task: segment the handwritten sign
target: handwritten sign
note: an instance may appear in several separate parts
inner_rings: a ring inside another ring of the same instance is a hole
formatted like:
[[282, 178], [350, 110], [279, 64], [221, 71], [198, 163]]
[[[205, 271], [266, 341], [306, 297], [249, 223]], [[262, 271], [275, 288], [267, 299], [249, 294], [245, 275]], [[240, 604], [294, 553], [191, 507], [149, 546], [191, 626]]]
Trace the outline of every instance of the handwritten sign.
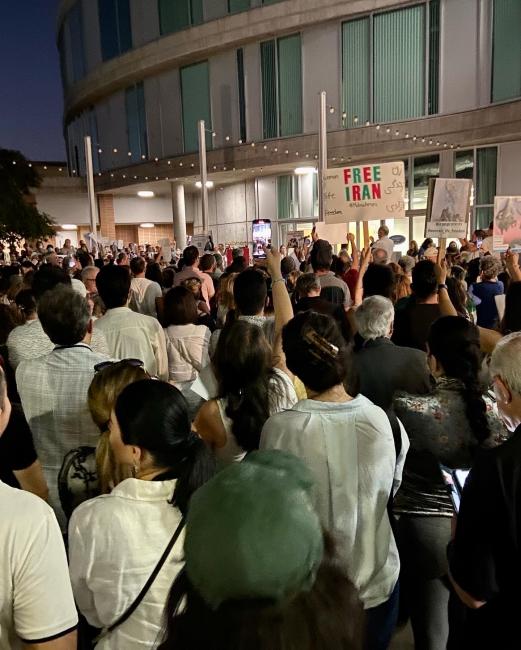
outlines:
[[493, 250], [496, 252], [506, 252], [509, 248], [515, 252], [521, 252], [521, 196], [496, 196], [494, 203], [494, 219], [493, 242]]
[[441, 178], [429, 180], [429, 192], [425, 230], [425, 237], [450, 238], [463, 238], [467, 236], [468, 222], [470, 207], [470, 197], [472, 186], [472, 181], [467, 179]]
[[388, 218], [405, 218], [405, 186], [404, 163], [400, 162], [371, 164], [326, 170], [323, 175], [325, 211], [325, 223], [329, 224], [359, 221], [378, 220]]

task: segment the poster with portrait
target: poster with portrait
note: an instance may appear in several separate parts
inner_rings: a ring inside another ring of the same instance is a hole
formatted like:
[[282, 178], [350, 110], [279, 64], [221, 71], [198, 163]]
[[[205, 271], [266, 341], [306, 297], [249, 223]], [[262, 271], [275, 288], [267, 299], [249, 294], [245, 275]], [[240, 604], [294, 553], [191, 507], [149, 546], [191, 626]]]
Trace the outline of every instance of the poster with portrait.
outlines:
[[463, 238], [467, 236], [468, 223], [470, 210], [470, 200], [472, 185], [472, 181], [468, 179], [436, 178], [429, 181], [429, 192], [425, 230], [425, 237], [449, 238]]
[[324, 203], [325, 207], [324, 220], [326, 224], [346, 224], [347, 222], [405, 218], [405, 184], [404, 162], [396, 162], [367, 164], [341, 168], [326, 169], [323, 175], [324, 189]]
[[494, 252], [506, 252], [509, 248], [515, 252], [521, 252], [521, 196], [496, 196], [494, 203], [494, 218], [493, 241], [493, 248]]

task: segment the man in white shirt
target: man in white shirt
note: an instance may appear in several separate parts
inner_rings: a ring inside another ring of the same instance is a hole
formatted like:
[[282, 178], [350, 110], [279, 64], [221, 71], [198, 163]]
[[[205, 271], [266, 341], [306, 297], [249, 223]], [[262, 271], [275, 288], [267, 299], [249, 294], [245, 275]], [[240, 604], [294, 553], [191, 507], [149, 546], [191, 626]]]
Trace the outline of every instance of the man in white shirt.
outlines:
[[[70, 583], [66, 557], [61, 533], [51, 509], [43, 500], [28, 492], [13, 488], [0, 481], [0, 544], [2, 551], [0, 558], [0, 650], [16, 650], [30, 646], [42, 650], [74, 650], [76, 646], [76, 627], [78, 620]], [[7, 395], [5, 382], [0, 375], [0, 438], [8, 425], [11, 413], [11, 405]]]
[[215, 294], [215, 288], [211, 277], [206, 273], [201, 272], [199, 268], [199, 252], [196, 246], [189, 246], [183, 250], [183, 257], [184, 265], [183, 270], [176, 274], [174, 281], [174, 286], [180, 286], [185, 279], [193, 277], [200, 279], [202, 284], [202, 297], [210, 309], [210, 300]]
[[[22, 361], [34, 359], [48, 354], [54, 349], [54, 345], [45, 332], [39, 320], [35, 319], [15, 328], [10, 334], [7, 340], [8, 356], [11, 367], [15, 370]], [[32, 289], [37, 304], [45, 292], [51, 290], [60, 285], [71, 286], [71, 279], [63, 270], [51, 265], [45, 265], [34, 274]], [[90, 344], [93, 351], [103, 355], [109, 356], [109, 350], [105, 338], [101, 332], [94, 332]]]
[[378, 240], [374, 243], [373, 248], [373, 252], [379, 249], [385, 250], [387, 254], [387, 263], [392, 262], [392, 257], [394, 249], [394, 243], [389, 237], [389, 229], [385, 224], [379, 228], [378, 233]]
[[52, 352], [42, 357], [21, 362], [16, 372], [16, 383], [25, 415], [33, 436], [34, 443], [49, 489], [49, 503], [54, 509], [61, 525], [65, 527], [65, 518], [59, 500], [57, 478], [65, 455], [71, 450], [82, 445], [96, 446], [99, 438], [99, 431], [90, 414], [87, 403], [87, 393], [98, 363], [108, 360], [106, 356], [93, 352], [89, 346], [92, 329], [91, 317], [86, 300], [69, 288], [60, 286], [45, 294], [38, 305], [38, 313], [44, 330], [55, 346]]
[[162, 291], [160, 285], [156, 282], [145, 278], [146, 262], [142, 257], [135, 257], [130, 262], [130, 267], [133, 277], [131, 281], [129, 308], [136, 312], [157, 318], [156, 299], [162, 297]]
[[107, 309], [107, 313], [95, 322], [94, 331], [103, 333], [107, 341], [111, 356], [118, 359], [133, 358], [140, 359], [149, 374], [163, 380], [168, 380], [168, 362], [164, 332], [160, 324], [156, 319], [146, 315], [136, 313], [128, 308], [131, 280], [128, 268], [123, 266], [108, 265], [101, 270], [96, 279], [96, 283], [99, 294]]

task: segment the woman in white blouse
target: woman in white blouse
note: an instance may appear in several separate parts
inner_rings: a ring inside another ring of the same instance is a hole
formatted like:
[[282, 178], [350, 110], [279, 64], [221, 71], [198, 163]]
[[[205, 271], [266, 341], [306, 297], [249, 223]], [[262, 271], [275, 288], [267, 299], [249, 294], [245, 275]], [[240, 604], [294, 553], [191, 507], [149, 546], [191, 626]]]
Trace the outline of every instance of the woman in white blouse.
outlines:
[[[78, 608], [92, 626], [107, 630], [122, 616], [135, 601], [180, 525], [192, 492], [212, 474], [212, 459], [203, 442], [192, 433], [185, 399], [176, 388], [166, 383], [146, 379], [127, 386], [119, 396], [110, 421], [110, 442], [117, 462], [130, 466], [133, 476], [123, 481], [110, 493], [85, 502], [74, 511], [69, 526], [70, 570], [73, 589]], [[161, 630], [163, 612], [170, 586], [183, 564], [183, 536], [181, 533], [160, 571], [137, 608], [127, 620], [110, 632], [105, 632], [95, 646], [99, 649], [129, 650], [155, 647]]]
[[289, 297], [280, 269], [281, 253], [266, 250], [268, 270], [272, 280], [272, 292], [275, 315], [275, 342], [273, 350], [260, 326], [244, 320], [237, 320], [227, 324], [221, 332], [213, 359], [213, 366], [218, 384], [218, 397], [203, 404], [198, 413], [194, 425], [200, 436], [211, 446], [220, 465], [224, 465], [242, 460], [247, 452], [258, 449], [262, 427], [269, 416], [292, 407], [298, 401], [291, 378], [283, 359], [280, 341], [281, 328], [289, 321], [293, 313]]
[[179, 286], [170, 290], [166, 295], [164, 301], [164, 311], [165, 333], [169, 371], [169, 381], [181, 390], [189, 388], [201, 370], [209, 364], [208, 348], [211, 334], [209, 329], [204, 325], [197, 325], [198, 315], [197, 303], [192, 292], [184, 286]]
[[367, 647], [373, 650], [383, 650], [388, 647], [397, 618], [398, 596], [399, 557], [387, 510], [389, 500], [400, 484], [403, 464], [409, 444], [403, 428], [397, 421], [396, 444], [390, 421], [384, 411], [360, 394], [354, 398], [345, 391], [344, 384], [348, 369], [348, 349], [337, 325], [331, 317], [308, 311], [297, 315], [283, 330], [283, 347], [288, 368], [305, 384], [308, 398], [297, 403], [291, 410], [272, 416], [263, 427], [260, 449], [278, 449], [292, 453], [304, 461], [315, 477], [314, 504], [324, 527], [335, 536], [340, 561], [358, 590], [366, 612]]

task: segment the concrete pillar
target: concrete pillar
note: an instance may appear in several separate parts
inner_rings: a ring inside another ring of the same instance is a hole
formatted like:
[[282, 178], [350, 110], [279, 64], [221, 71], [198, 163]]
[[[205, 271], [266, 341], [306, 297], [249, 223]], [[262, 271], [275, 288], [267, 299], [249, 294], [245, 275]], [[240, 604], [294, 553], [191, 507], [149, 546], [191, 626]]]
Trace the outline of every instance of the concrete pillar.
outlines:
[[180, 182], [171, 183], [172, 191], [172, 205], [173, 213], [174, 235], [178, 247], [182, 250], [186, 247], [186, 221], [185, 198], [184, 185]]

